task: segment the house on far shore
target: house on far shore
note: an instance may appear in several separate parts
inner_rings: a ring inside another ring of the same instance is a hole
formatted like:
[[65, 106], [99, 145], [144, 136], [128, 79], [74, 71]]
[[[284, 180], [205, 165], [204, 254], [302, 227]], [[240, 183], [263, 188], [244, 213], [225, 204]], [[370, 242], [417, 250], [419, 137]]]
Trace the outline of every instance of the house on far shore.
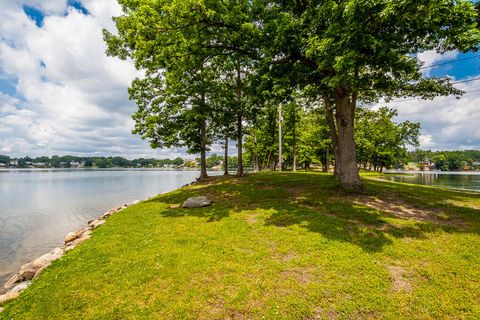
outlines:
[[48, 164], [44, 162], [37, 162], [39, 163], [35, 163], [32, 165], [36, 168], [43, 168], [48, 167]]
[[71, 161], [70, 163], [70, 167], [75, 168], [80, 168], [84, 167], [85, 162]]
[[426, 161], [422, 162], [420, 162], [419, 161], [418, 166], [421, 171], [432, 171], [433, 167], [434, 167], [434, 163], [430, 161]]
[[6, 164], [4, 163], [0, 163], [0, 167], [6, 167]]
[[17, 167], [18, 167], [18, 160], [14, 160], [10, 161], [10, 166]]

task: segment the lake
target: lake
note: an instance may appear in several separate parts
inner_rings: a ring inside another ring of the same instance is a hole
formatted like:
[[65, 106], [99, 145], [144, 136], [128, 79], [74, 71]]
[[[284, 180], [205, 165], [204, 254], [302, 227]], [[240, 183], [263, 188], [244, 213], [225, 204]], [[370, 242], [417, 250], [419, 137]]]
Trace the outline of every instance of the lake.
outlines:
[[65, 235], [86, 225], [88, 220], [98, 216], [112, 207], [152, 197], [158, 194], [176, 189], [195, 180], [200, 174], [196, 171], [168, 171], [143, 169], [81, 170], [0, 170], [0, 286], [24, 264], [62, 244]]
[[392, 181], [400, 182], [433, 186], [462, 190], [476, 191], [480, 191], [480, 172], [417, 172], [413, 173], [403, 172], [399, 172], [403, 175], [391, 175], [397, 172], [389, 171], [390, 174], [385, 176], [384, 179]]

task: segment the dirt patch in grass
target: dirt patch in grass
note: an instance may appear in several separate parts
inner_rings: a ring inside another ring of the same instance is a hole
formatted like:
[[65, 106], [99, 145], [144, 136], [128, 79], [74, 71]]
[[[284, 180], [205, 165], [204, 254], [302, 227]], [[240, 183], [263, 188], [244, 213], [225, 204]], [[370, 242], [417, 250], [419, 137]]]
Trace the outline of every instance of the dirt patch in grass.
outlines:
[[290, 186], [286, 188], [286, 189], [290, 195], [290, 197], [295, 199], [297, 198], [301, 198], [302, 194], [304, 194], [308, 187], [304, 185], [293, 185], [295, 186]]
[[246, 219], [248, 223], [253, 224], [257, 222], [258, 213], [256, 212], [249, 214]]
[[284, 254], [277, 252], [274, 253], [273, 256], [274, 259], [279, 262], [289, 262], [293, 260], [299, 256], [294, 252], [290, 251]]
[[289, 251], [285, 253], [281, 252], [278, 250], [275, 242], [270, 242], [270, 246], [272, 254], [271, 253], [272, 258], [278, 262], [284, 263], [289, 262], [298, 257], [297, 253], [293, 251]]
[[264, 184], [257, 184], [255, 187], [256, 189], [261, 190], [273, 190], [277, 188], [278, 187], [274, 185]]
[[222, 195], [220, 196], [227, 199], [235, 198], [238, 198], [240, 194], [238, 191], [232, 192], [234, 191], [222, 191], [218, 194]]
[[396, 266], [388, 266], [387, 269], [389, 270], [392, 280], [392, 290], [396, 292], [401, 291], [405, 291], [410, 293], [412, 292], [412, 288], [410, 283], [405, 277], [406, 272], [403, 268]]
[[280, 273], [280, 277], [284, 279], [294, 278], [299, 284], [305, 285], [311, 283], [314, 279], [315, 277], [314, 268], [308, 267], [293, 267], [285, 270]]
[[438, 209], [428, 209], [413, 207], [401, 200], [390, 198], [392, 199], [383, 200], [379, 198], [371, 196], [365, 196], [361, 197], [356, 197], [352, 199], [352, 203], [359, 205], [382, 211], [402, 219], [412, 219], [446, 225], [445, 224], [460, 226], [464, 223], [458, 219], [452, 219], [446, 220], [441, 218], [443, 211]]
[[251, 315], [249, 315], [247, 311], [245, 314], [238, 310], [230, 309], [225, 306], [223, 299], [219, 298], [219, 299], [215, 301], [211, 301], [208, 305], [210, 307], [208, 311], [197, 315], [197, 319], [205, 320], [222, 319], [236, 320], [251, 319]]
[[333, 319], [331, 320], [339, 319], [339, 315], [337, 311], [333, 310], [328, 310], [324, 308], [320, 307], [319, 307], [317, 308], [316, 308], [313, 315], [306, 318], [305, 319], [305, 320], [309, 320], [328, 319]]

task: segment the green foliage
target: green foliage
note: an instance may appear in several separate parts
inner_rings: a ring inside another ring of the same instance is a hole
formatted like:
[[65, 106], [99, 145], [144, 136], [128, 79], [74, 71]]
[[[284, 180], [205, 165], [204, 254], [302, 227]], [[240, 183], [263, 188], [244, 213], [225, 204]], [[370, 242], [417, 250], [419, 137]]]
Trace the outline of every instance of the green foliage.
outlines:
[[88, 168], [88, 167], [92, 167], [93, 165], [93, 161], [91, 159], [87, 159], [84, 164], [84, 166]]
[[7, 164], [9, 164], [11, 160], [12, 159], [8, 156], [4, 155], [0, 155], [0, 163]]
[[[224, 139], [236, 134], [237, 143], [241, 146], [243, 125], [248, 123], [251, 140], [246, 140], [248, 157], [258, 166], [271, 168], [275, 166], [271, 114], [280, 101], [291, 100], [300, 91], [315, 99], [325, 98], [333, 103], [336, 125], [330, 126], [337, 162], [345, 162], [341, 170], [354, 170], [355, 153], [352, 115], [358, 101], [368, 102], [386, 98], [413, 96], [431, 99], [439, 95], [460, 94], [453, 86], [449, 78], [429, 78], [422, 74], [417, 54], [426, 50], [436, 50], [441, 53], [450, 50], [466, 51], [477, 50], [480, 38], [476, 10], [471, 2], [464, 0], [426, 0], [421, 2], [410, 0], [359, 1], [355, 0], [327, 1], [318, 2], [265, 0], [213, 1], [119, 0], [124, 13], [115, 19], [118, 34], [104, 33], [109, 55], [133, 60], [138, 68], [145, 71], [145, 77], [134, 82], [130, 90], [131, 97], [137, 102], [138, 110], [134, 117], [136, 121], [135, 133], [150, 141], [152, 147], [172, 147], [185, 145], [192, 154], [202, 150], [215, 139]], [[285, 159], [287, 163], [292, 163], [296, 153], [296, 124], [294, 130], [285, 134], [285, 139], [292, 148], [286, 148]], [[389, 166], [397, 155], [379, 151], [376, 156], [383, 165]], [[265, 125], [255, 120], [257, 115], [268, 119]], [[321, 161], [328, 162], [328, 157], [322, 155]], [[351, 173], [339, 176], [359, 176]]]
[[397, 110], [383, 107], [376, 111], [363, 108], [357, 110], [355, 127], [356, 133], [357, 158], [359, 163], [366, 169], [367, 167], [371, 169], [382, 171], [383, 168], [401, 167], [408, 162], [409, 158], [408, 156], [407, 147], [411, 146], [415, 147], [418, 146], [418, 140], [420, 133], [420, 124], [407, 121], [398, 124], [392, 121], [397, 114]]
[[267, 169], [274, 170], [278, 163], [278, 128], [277, 124], [278, 120], [278, 112], [274, 105], [268, 105], [262, 112], [258, 114], [253, 125], [248, 129], [244, 144], [246, 156], [247, 159], [252, 162], [257, 170], [263, 170]]
[[451, 151], [436, 151], [436, 152], [421, 150], [416, 150], [409, 153], [410, 160], [422, 164], [420, 165], [433, 164], [434, 169], [442, 171], [458, 171], [470, 169], [478, 169], [480, 160], [480, 150]]
[[311, 164], [320, 164], [327, 170], [333, 155], [332, 144], [324, 114], [324, 110], [321, 108], [317, 108], [309, 111], [303, 111], [299, 129], [300, 134], [298, 152], [298, 162], [307, 169], [309, 168]]

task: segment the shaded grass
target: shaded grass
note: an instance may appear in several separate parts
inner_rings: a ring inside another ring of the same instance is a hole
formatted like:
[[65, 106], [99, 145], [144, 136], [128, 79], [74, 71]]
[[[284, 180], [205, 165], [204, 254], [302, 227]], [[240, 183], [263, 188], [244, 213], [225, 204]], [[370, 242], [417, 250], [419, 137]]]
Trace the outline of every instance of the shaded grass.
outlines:
[[[229, 178], [211, 178], [206, 182], [153, 198], [124, 210], [109, 219], [105, 225], [94, 231], [92, 238], [54, 263], [19, 299], [8, 304], [0, 318], [5, 319], [265, 319], [480, 319], [480, 194], [454, 191], [365, 179], [367, 195], [357, 196], [340, 192], [332, 176], [318, 173], [253, 174], [243, 179]], [[431, 221], [407, 219], [355, 202], [358, 198], [374, 196], [385, 201], [400, 201], [405, 206], [422, 209], [436, 218]], [[215, 201], [212, 207], [198, 209], [183, 209], [178, 207], [188, 196], [208, 195]]]

